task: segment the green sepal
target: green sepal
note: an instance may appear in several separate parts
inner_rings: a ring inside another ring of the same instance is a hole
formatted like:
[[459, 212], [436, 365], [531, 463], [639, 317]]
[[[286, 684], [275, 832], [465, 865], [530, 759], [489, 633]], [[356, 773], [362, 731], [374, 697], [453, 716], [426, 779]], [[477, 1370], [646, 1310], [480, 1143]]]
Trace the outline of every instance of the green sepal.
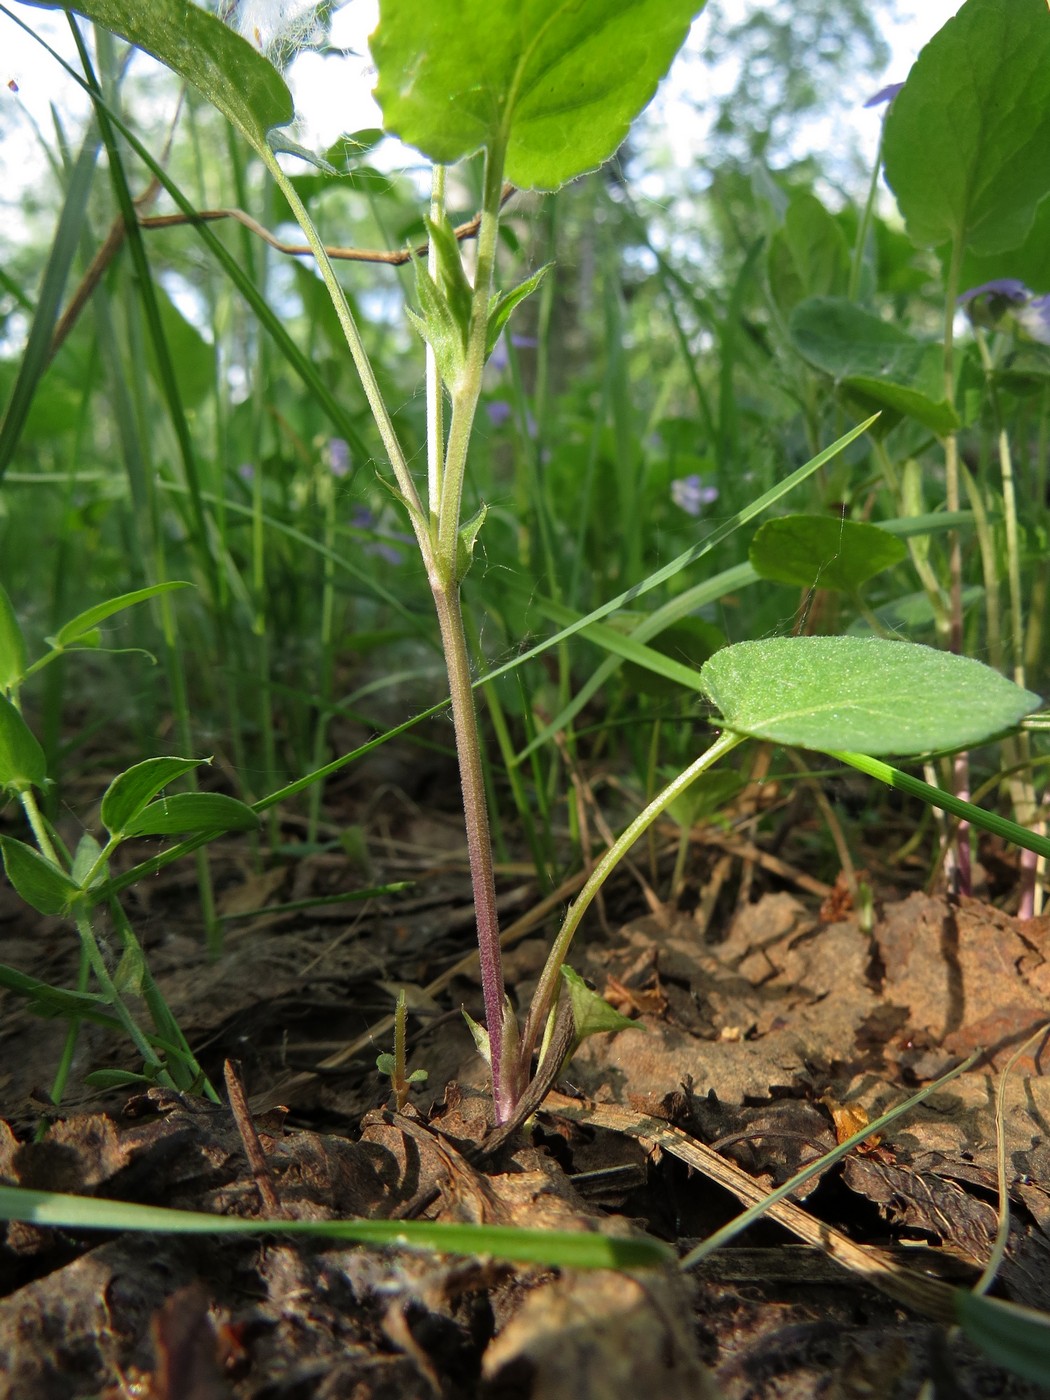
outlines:
[[472, 565], [475, 544], [488, 512], [488, 506], [483, 504], [477, 512], [465, 523], [460, 528], [457, 539], [456, 582], [461, 584]]
[[489, 302], [488, 321], [486, 341], [486, 359], [490, 356], [511, 314], [518, 304], [538, 289], [541, 283], [555, 263], [549, 262], [510, 291], [493, 295]]
[[27, 652], [25, 640], [9, 597], [5, 590], [0, 585], [0, 692], [7, 692], [19, 685], [27, 665]]
[[82, 890], [68, 874], [27, 844], [7, 836], [0, 836], [4, 867], [11, 884], [22, 898], [32, 907], [44, 915], [59, 916], [68, 914], [73, 905], [82, 897]]
[[0, 695], [0, 790], [6, 790], [17, 795], [33, 787], [42, 788], [47, 781], [46, 762], [44, 752], [20, 713], [10, 701]]

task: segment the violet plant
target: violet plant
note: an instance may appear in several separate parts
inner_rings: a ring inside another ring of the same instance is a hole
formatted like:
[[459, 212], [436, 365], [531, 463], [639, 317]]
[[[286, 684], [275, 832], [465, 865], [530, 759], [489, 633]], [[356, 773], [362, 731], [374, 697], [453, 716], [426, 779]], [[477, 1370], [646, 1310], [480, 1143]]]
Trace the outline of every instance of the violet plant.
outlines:
[[[730, 533], [764, 511], [874, 424], [870, 417], [639, 585], [569, 624], [538, 651], [584, 629], [616, 655], [652, 667], [711, 697], [721, 713], [719, 737], [647, 805], [598, 862], [552, 945], [533, 1003], [520, 1024], [504, 985], [481, 746], [460, 590], [486, 517], [484, 509], [463, 521], [464, 490], [483, 371], [516, 307], [540, 285], [545, 268], [505, 291], [498, 283], [499, 216], [508, 187], [549, 193], [610, 157], [654, 92], [702, 6], [694, 0], [630, 0], [614, 8], [601, 0], [466, 0], [452, 7], [415, 0], [381, 0], [379, 25], [371, 42], [385, 127], [433, 163], [427, 262], [415, 259], [416, 311], [409, 313], [426, 346], [427, 458], [425, 483], [414, 474], [325, 245], [277, 154], [296, 149], [281, 133], [293, 117], [292, 99], [279, 72], [247, 42], [186, 0], [81, 0], [75, 6], [33, 1], [86, 16], [151, 53], [205, 93], [250, 143], [281, 190], [316, 259], [377, 427], [395, 490], [423, 560], [438, 621], [448, 677], [474, 895], [485, 1017], [475, 1036], [490, 1065], [495, 1121], [508, 1132], [535, 1106], [582, 1035], [623, 1024], [566, 966], [567, 952], [582, 917], [618, 860], [693, 781], [750, 736], [830, 752], [895, 784], [905, 779], [876, 756], [963, 748], [1011, 728], [1040, 703], [1038, 697], [974, 660], [882, 639], [793, 637], [726, 646], [697, 673], [651, 651], [644, 642], [689, 611], [689, 593], [658, 610], [629, 636], [601, 626], [602, 619], [703, 557]], [[822, 523], [836, 529], [842, 588], [858, 587], [902, 548], [887, 532], [848, 521]], [[484, 161], [477, 243], [469, 254], [458, 241], [446, 213], [447, 169], [475, 156]], [[95, 92], [99, 116], [117, 126], [188, 216], [194, 215], [182, 195]], [[686, 511], [710, 502], [701, 483], [689, 483], [680, 500]], [[1007, 822], [1011, 838], [1046, 851], [1050, 846]], [[959, 800], [926, 785], [921, 796], [949, 808]], [[396, 1055], [390, 1065], [403, 1091], [404, 1073]], [[972, 821], [993, 820], [973, 808]]]

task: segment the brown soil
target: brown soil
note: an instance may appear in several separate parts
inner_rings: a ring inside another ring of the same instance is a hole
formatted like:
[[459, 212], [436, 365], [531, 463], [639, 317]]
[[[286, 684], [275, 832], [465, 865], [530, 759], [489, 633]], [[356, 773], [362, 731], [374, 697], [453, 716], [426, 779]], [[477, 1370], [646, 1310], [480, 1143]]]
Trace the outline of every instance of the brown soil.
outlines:
[[[224, 915], [393, 879], [415, 882], [403, 896], [228, 920], [224, 954], [210, 964], [203, 953], [190, 861], [135, 889], [127, 905], [160, 986], [215, 1085], [228, 1057], [240, 1063], [265, 1164], [253, 1172], [231, 1110], [164, 1091], [92, 1094], [81, 1075], [103, 1066], [131, 1068], [127, 1046], [105, 1031], [83, 1027], [71, 1089], [58, 1113], [47, 1098], [66, 1029], [4, 993], [0, 1177], [9, 1183], [224, 1214], [412, 1218], [648, 1233], [686, 1250], [845, 1136], [982, 1046], [977, 1065], [691, 1273], [588, 1274], [285, 1238], [110, 1236], [10, 1225], [0, 1259], [0, 1395], [48, 1400], [96, 1396], [160, 1400], [519, 1397], [615, 1400], [643, 1394], [735, 1400], [1027, 1396], [1050, 1393], [1001, 1371], [949, 1328], [948, 1285], [974, 1283], [996, 1235], [996, 1093], [1008, 1060], [1048, 1015], [1050, 917], [1021, 922], [980, 899], [951, 900], [882, 884], [874, 930], [863, 932], [846, 893], [719, 832], [697, 833], [683, 894], [665, 900], [676, 839], [657, 840], [652, 870], [617, 875], [571, 962], [638, 1027], [588, 1040], [534, 1122], [492, 1153], [484, 1079], [458, 1009], [480, 1015], [467, 882], [456, 818], [417, 810], [372, 827], [367, 872], [335, 852], [254, 867], [247, 845], [219, 842], [210, 855]], [[996, 1291], [1029, 1306], [1050, 1309], [1050, 1091], [1038, 1040], [1006, 1079], [1004, 1126], [1013, 1220]], [[548, 902], [522, 865], [501, 875], [508, 984], [524, 1006], [569, 886]], [[29, 913], [8, 887], [0, 887], [3, 962], [62, 986], [76, 985], [76, 954], [68, 927]], [[403, 1114], [391, 1108], [374, 1057], [391, 1046], [390, 1011], [402, 985], [412, 1008], [410, 1067], [429, 1071], [428, 1087]]]

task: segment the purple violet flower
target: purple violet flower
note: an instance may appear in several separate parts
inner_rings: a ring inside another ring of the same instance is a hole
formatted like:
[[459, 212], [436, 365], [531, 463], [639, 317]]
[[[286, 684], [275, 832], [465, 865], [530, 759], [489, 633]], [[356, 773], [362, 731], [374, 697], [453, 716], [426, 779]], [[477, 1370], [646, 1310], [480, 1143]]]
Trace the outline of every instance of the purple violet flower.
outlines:
[[243, 463], [237, 467], [237, 474], [240, 479], [245, 482], [250, 482], [254, 479], [255, 471], [254, 465], [250, 463]]
[[1001, 298], [1011, 303], [1018, 304], [1026, 302], [1031, 298], [1032, 294], [1023, 282], [1014, 278], [999, 278], [983, 283], [960, 294], [958, 298], [958, 304], [966, 305], [980, 296], [985, 296]]
[[712, 503], [718, 498], [718, 490], [716, 486], [705, 485], [699, 473], [672, 480], [671, 487], [671, 498], [675, 504], [692, 516], [697, 517], [701, 514], [703, 507]]
[[493, 427], [500, 427], [510, 419], [512, 411], [511, 406], [506, 400], [496, 399], [487, 402], [485, 406], [490, 421]]
[[348, 443], [342, 439], [337, 437], [329, 440], [327, 451], [329, 468], [333, 476], [340, 478], [346, 476], [350, 469], [350, 456]]
[[[1001, 278], [989, 281], [962, 293], [958, 299], [958, 304], [969, 307], [971, 318], [978, 324], [995, 324], [1009, 309], [1013, 312], [1016, 322], [1031, 339], [1043, 344], [1050, 344], [1050, 294], [1037, 295], [1017, 278]], [[973, 304], [982, 298], [988, 299], [978, 307]]]
[[890, 103], [904, 86], [903, 82], [887, 84], [863, 104], [865, 109], [876, 107], [884, 103]]

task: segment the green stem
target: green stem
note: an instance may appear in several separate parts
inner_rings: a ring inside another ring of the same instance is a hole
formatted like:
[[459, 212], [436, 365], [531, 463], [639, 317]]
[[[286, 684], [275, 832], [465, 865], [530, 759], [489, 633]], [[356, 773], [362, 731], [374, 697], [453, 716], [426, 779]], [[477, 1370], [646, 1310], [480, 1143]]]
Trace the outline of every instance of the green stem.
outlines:
[[[433, 348], [428, 342], [426, 346], [426, 394], [427, 416], [428, 500], [431, 530], [436, 532], [438, 504], [442, 498], [444, 477], [444, 391]], [[445, 211], [446, 168], [437, 164], [433, 169], [430, 217], [435, 225], [439, 223]], [[428, 249], [428, 273], [436, 281], [438, 276], [437, 253], [432, 240]]]
[[44, 819], [31, 789], [27, 789], [18, 796], [41, 853], [56, 866], [61, 866]]
[[600, 859], [569, 910], [548, 956], [530, 1007], [521, 1041], [521, 1064], [527, 1070], [537, 1037], [555, 1003], [560, 983], [560, 972], [575, 933], [585, 913], [616, 865], [649, 827], [694, 780], [743, 742], [745, 737], [727, 732], [722, 733], [707, 750], [664, 788], [634, 819]]
[[76, 924], [82, 947], [98, 983], [121, 1024], [139, 1052], [144, 1064], [155, 1072], [157, 1082], [168, 1088], [175, 1089], [176, 1085], [145, 1034], [137, 1024], [123, 1001], [106, 965], [104, 956], [86, 911], [78, 911], [75, 916]]
[[354, 318], [323, 243], [307, 211], [290, 180], [285, 174], [272, 152], [263, 151], [263, 157], [272, 176], [281, 190], [313, 253], [346, 340], [391, 467], [425, 558], [432, 557], [424, 512], [403, 452]]
[[486, 154], [483, 199], [477, 243], [477, 263], [472, 303], [470, 335], [464, 364], [458, 383], [451, 387], [452, 411], [445, 461], [445, 471], [438, 511], [437, 558], [450, 577], [454, 577], [459, 533], [462, 494], [472, 427], [481, 390], [488, 331], [488, 309], [493, 286], [502, 187], [503, 151], [492, 147]]

